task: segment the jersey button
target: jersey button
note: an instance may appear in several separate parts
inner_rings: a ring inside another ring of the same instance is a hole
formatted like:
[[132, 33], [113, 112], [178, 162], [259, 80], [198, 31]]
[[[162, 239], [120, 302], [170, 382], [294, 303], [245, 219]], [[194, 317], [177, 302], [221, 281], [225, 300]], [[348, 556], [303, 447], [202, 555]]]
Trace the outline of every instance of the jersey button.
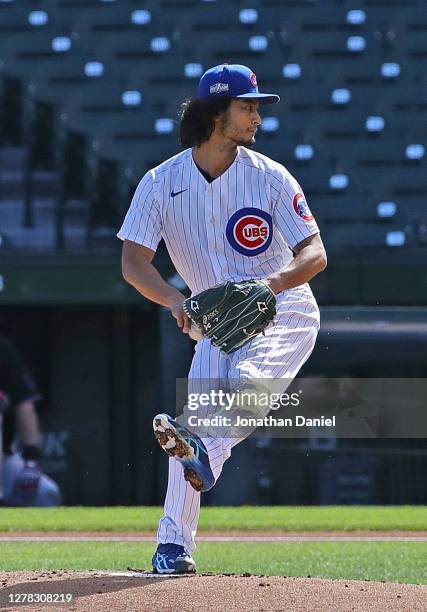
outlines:
[[212, 224], [216, 224], [215, 223], [216, 220], [214, 216], [211, 216], [210, 220]]

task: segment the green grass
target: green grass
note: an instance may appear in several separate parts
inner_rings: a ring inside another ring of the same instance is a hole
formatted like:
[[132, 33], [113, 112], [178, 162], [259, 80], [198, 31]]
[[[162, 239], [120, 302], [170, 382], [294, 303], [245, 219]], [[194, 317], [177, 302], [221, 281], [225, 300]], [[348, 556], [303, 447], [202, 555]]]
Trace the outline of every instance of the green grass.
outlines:
[[[352, 506], [294, 507], [266, 506], [260, 507], [250, 506], [236, 507], [225, 506], [202, 508], [199, 532], [240, 530], [245, 531], [257, 530], [262, 531], [323, 531], [342, 530], [346, 531], [367, 530], [385, 531], [390, 530], [427, 530], [427, 506], [399, 506], [395, 507], [365, 506]], [[35, 530], [50, 531], [155, 531], [162, 512], [160, 507], [63, 507], [57, 508], [0, 508], [0, 532], [27, 531]]]
[[[199, 572], [230, 573], [240, 573], [249, 572], [255, 574], [379, 580], [410, 583], [427, 583], [425, 573], [425, 545], [421, 543], [360, 542], [354, 543], [268, 543], [205, 543], [199, 545], [195, 555]], [[105, 542], [59, 543], [17, 543], [1, 543], [0, 567], [1, 571], [67, 569], [81, 570], [90, 569], [126, 570], [128, 566], [149, 569], [155, 543], [109, 543]]]

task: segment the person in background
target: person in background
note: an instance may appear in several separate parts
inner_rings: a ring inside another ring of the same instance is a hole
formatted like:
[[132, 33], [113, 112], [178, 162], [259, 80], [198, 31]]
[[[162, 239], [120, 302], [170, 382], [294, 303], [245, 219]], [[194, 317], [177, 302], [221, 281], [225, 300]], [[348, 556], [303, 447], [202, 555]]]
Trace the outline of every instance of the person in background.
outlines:
[[59, 486], [50, 478], [42, 472], [39, 462], [41, 456], [40, 445], [40, 428], [35, 403], [41, 397], [36, 385], [21, 355], [11, 341], [0, 334], [0, 505], [11, 506], [55, 506], [61, 504], [62, 498]]

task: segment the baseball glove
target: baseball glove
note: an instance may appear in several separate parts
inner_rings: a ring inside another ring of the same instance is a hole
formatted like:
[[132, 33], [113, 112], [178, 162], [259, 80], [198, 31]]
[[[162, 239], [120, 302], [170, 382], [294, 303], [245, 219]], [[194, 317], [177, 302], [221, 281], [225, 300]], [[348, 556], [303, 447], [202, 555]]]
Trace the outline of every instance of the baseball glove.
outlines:
[[276, 296], [264, 281], [258, 280], [247, 280], [249, 281], [235, 282], [229, 281], [213, 287], [185, 300], [183, 304], [183, 310], [191, 320], [193, 325], [199, 330], [202, 337], [210, 338], [213, 345], [218, 346], [224, 353], [231, 353], [244, 345], [259, 333], [263, 333], [265, 329], [273, 320], [276, 313]]

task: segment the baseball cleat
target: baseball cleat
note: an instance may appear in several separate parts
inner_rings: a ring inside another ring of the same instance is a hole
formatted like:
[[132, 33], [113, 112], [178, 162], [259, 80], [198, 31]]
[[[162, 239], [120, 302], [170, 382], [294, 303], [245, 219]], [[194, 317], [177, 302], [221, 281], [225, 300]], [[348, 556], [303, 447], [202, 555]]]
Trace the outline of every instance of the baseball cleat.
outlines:
[[177, 573], [181, 574], [186, 573], [196, 573], [196, 566], [193, 559], [181, 545], [167, 543], [165, 544], [159, 544], [155, 553], [152, 559], [153, 572], [160, 574], [168, 574]]
[[199, 437], [177, 423], [173, 418], [166, 414], [159, 414], [154, 417], [153, 424], [154, 434], [160, 445], [167, 454], [180, 462], [184, 469], [184, 477], [196, 491], [207, 491], [212, 488], [215, 483], [215, 479], [210, 467], [208, 455], [206, 448], [202, 441]]

